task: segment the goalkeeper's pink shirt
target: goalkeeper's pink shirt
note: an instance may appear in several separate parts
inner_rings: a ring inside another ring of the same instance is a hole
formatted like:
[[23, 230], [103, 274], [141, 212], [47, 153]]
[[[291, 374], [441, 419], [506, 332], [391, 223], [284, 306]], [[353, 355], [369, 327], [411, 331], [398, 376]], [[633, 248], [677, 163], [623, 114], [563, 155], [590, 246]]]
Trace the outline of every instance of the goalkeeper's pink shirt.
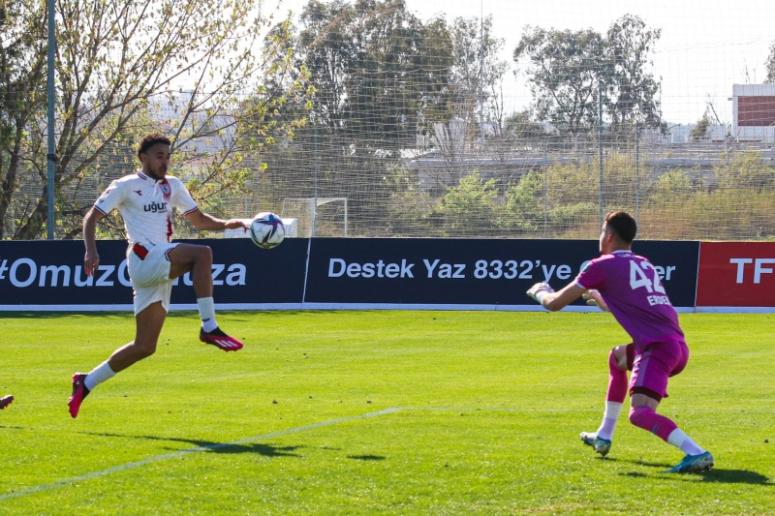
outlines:
[[616, 251], [611, 254], [603, 255], [589, 262], [587, 267], [575, 278], [576, 284], [586, 289], [597, 289], [608, 306], [612, 314], [632, 339], [639, 351], [653, 342], [684, 341], [684, 336], [678, 321], [678, 316], [667, 295], [655, 268], [646, 258], [634, 254], [630, 251]]

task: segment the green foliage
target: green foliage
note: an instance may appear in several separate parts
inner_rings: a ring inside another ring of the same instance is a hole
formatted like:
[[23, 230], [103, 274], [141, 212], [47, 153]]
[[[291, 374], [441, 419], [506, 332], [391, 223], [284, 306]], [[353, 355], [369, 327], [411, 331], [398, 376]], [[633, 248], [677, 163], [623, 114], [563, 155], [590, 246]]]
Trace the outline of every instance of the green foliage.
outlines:
[[691, 180], [685, 171], [679, 169], [675, 169], [667, 172], [660, 176], [654, 184], [651, 196], [654, 202], [663, 203], [668, 201], [673, 203], [678, 199], [685, 199], [695, 192]]
[[428, 236], [425, 228], [434, 207], [434, 201], [429, 193], [423, 190], [416, 174], [402, 166], [388, 166], [383, 181], [383, 185], [390, 194], [390, 200], [387, 206], [387, 217], [384, 223], [386, 236], [399, 234], [405, 236]]
[[[278, 29], [265, 41], [261, 39], [271, 20], [261, 16], [253, 1], [226, 0], [214, 3], [201, 0], [91, 2], [57, 1], [57, 170], [58, 212], [71, 215], [60, 220], [59, 236], [78, 234], [79, 218], [91, 204], [60, 193], [79, 183], [114, 146], [142, 131], [162, 131], [173, 137], [178, 175], [198, 176], [204, 195], [240, 188], [246, 176], [245, 153], [256, 148], [235, 146], [230, 135], [235, 124], [237, 100], [261, 90], [266, 113], [253, 119], [255, 133], [261, 138], [261, 148], [275, 144], [277, 134], [291, 134], [295, 119], [288, 120], [278, 115], [286, 103], [286, 91], [304, 90], [306, 84], [283, 80], [295, 63], [287, 53], [289, 34]], [[21, 124], [28, 161], [41, 173], [45, 169], [44, 132], [45, 111], [37, 106], [30, 119]], [[13, 238], [35, 238], [41, 235], [45, 221], [46, 193], [42, 186], [33, 202], [16, 202], [24, 209]], [[45, 2], [18, 0], [13, 7], [26, 15], [3, 20], [14, 24], [10, 33], [24, 33], [23, 20], [45, 21]], [[39, 37], [34, 45], [27, 45], [20, 54], [30, 62], [45, 62], [45, 45]], [[142, 117], [166, 106], [173, 108], [169, 119], [151, 124]], [[0, 200], [0, 212], [19, 195], [18, 184], [11, 183]], [[24, 76], [32, 91], [46, 91], [43, 73]], [[0, 90], [7, 90], [9, 78], [0, 74]], [[213, 146], [213, 141], [222, 143], [216, 152], [200, 151]], [[14, 120], [23, 111], [10, 105], [14, 112], [7, 117]], [[174, 94], [185, 77], [187, 91]], [[18, 164], [9, 177], [19, 173]], [[268, 52], [264, 53], [258, 48], [261, 43]]]
[[719, 189], [730, 190], [737, 189], [759, 191], [771, 190], [775, 185], [775, 167], [762, 162], [761, 155], [757, 152], [744, 152], [735, 154], [731, 160], [715, 169]]
[[488, 16], [483, 19], [473, 18], [456, 18], [449, 29], [451, 33], [453, 56], [453, 63], [450, 76], [450, 98], [452, 115], [469, 122], [493, 122], [500, 126], [503, 126], [503, 107], [498, 88], [502, 86], [503, 79], [506, 72], [507, 63], [499, 58], [504, 41], [492, 35], [492, 16]]
[[452, 59], [449, 33], [442, 21], [433, 21], [426, 25], [408, 10], [403, 0], [359, 1], [353, 5], [340, 1], [329, 3], [310, 1], [305, 7], [301, 17], [303, 27], [299, 35], [298, 50], [310, 72], [310, 76], [318, 91], [312, 114], [313, 118], [332, 132], [346, 137], [346, 145], [356, 142], [358, 150], [378, 147], [396, 149], [414, 143], [416, 134], [424, 123], [447, 118], [439, 113], [447, 87]]
[[28, 0], [5, 0], [0, 3], [0, 82], [0, 239], [14, 233], [17, 227], [24, 224], [23, 215], [18, 213], [21, 203], [14, 203], [14, 197], [25, 177], [37, 177], [46, 167], [41, 161], [46, 156], [41, 141], [43, 119], [38, 114], [45, 111], [46, 93], [45, 87], [46, 55], [46, 17], [39, 12], [41, 3]]
[[542, 144], [547, 139], [547, 134], [542, 125], [534, 120], [531, 113], [527, 110], [523, 110], [512, 114], [507, 117], [504, 123], [504, 136], [506, 140], [514, 143], [535, 141]]
[[578, 163], [564, 164], [556, 163], [547, 167], [544, 172], [547, 183], [547, 201], [552, 206], [585, 202], [593, 202], [598, 199], [599, 179], [598, 169], [594, 163]]
[[702, 140], [707, 137], [707, 132], [711, 122], [708, 112], [706, 111], [700, 120], [698, 120], [695, 126], [692, 130], [690, 136], [693, 141], [698, 141]]
[[504, 205], [498, 220], [499, 226], [505, 229], [523, 232], [533, 232], [538, 230], [544, 219], [546, 207], [544, 175], [537, 172], [530, 172], [522, 177], [517, 184], [509, 187], [506, 191]]
[[458, 234], [469, 235], [480, 233], [486, 233], [492, 229], [491, 223], [495, 220], [495, 202], [497, 195], [495, 180], [483, 180], [477, 171], [460, 180], [458, 185], [449, 189], [443, 197], [436, 209], [443, 216], [447, 230]]
[[662, 127], [657, 95], [660, 83], [647, 71], [650, 53], [662, 32], [658, 29], [649, 29], [638, 16], [625, 15], [614, 22], [605, 35], [589, 29], [574, 31], [527, 27], [512, 56], [516, 62], [528, 61], [528, 74], [534, 99], [536, 113], [541, 120], [549, 121], [562, 131], [575, 135], [589, 131], [597, 125], [598, 92], [602, 93], [607, 121], [611, 124], [611, 130], [616, 133], [636, 123], [650, 127]]
[[775, 83], [775, 42], [773, 42], [770, 47], [768, 56], [765, 65], [767, 71], [767, 75], [766, 82], [771, 83]]
[[542, 120], [549, 121], [561, 130], [576, 134], [593, 126], [596, 118], [594, 101], [600, 75], [601, 64], [604, 60], [604, 41], [600, 34], [588, 29], [575, 32], [569, 31], [548, 30], [538, 27], [527, 27], [518, 45], [514, 51], [514, 61], [528, 60], [531, 67], [530, 80], [537, 116]]

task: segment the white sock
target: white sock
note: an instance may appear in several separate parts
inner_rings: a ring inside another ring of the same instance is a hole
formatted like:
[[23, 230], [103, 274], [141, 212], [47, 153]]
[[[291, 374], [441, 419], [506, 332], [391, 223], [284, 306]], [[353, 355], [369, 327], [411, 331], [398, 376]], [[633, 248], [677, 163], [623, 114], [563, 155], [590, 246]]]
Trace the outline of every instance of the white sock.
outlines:
[[218, 326], [216, 321], [215, 314], [214, 301], [213, 297], [205, 297], [203, 298], [198, 298], [197, 303], [203, 330], [207, 332], [213, 331]]
[[606, 401], [605, 409], [603, 418], [597, 432], [597, 436], [604, 439], [611, 440], [620, 413], [622, 409], [623, 403], [611, 401]]
[[674, 429], [668, 437], [668, 443], [682, 450], [686, 455], [696, 455], [704, 453], [706, 451], [694, 442], [691, 438], [678, 428]]
[[116, 373], [111, 369], [107, 360], [106, 360], [89, 372], [84, 381], [85, 386], [91, 391], [99, 384], [113, 377]]

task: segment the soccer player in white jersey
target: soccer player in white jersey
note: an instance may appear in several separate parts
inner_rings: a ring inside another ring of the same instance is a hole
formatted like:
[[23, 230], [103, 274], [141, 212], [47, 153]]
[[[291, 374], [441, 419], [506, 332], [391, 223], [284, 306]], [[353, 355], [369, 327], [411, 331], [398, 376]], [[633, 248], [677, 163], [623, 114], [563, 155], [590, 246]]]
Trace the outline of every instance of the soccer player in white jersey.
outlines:
[[[630, 423], [652, 433], [685, 453], [683, 460], [669, 471], [678, 473], [707, 471], [715, 465], [713, 456], [689, 437], [671, 419], [656, 412], [661, 400], [666, 397], [669, 378], [680, 373], [688, 362], [689, 350], [675, 310], [670, 301], [654, 266], [645, 258], [633, 253], [631, 247], [637, 231], [636, 221], [626, 212], [608, 212], [603, 225], [599, 240], [600, 257], [592, 260], [574, 280], [556, 293], [546, 282], [537, 283], [528, 290], [528, 295], [549, 310], [559, 310], [580, 297], [588, 297], [605, 310], [609, 311], [633, 340], [631, 344], [614, 347], [609, 356], [609, 381], [603, 418], [597, 432], [581, 432], [581, 441], [604, 456], [609, 452], [616, 423], [628, 390], [631, 396]], [[632, 372], [628, 389], [627, 370]]]
[[170, 140], [162, 135], [152, 134], [145, 137], [139, 145], [138, 154], [142, 167], [138, 172], [113, 181], [82, 220], [85, 247], [84, 270], [87, 275], [92, 275], [99, 265], [95, 234], [97, 222], [114, 209], [118, 209], [123, 218], [128, 241], [127, 266], [134, 291], [134, 310], [136, 322], [135, 339], [117, 350], [107, 359], [88, 373], [75, 373], [72, 378], [72, 394], [68, 401], [70, 415], [75, 418], [85, 397], [98, 385], [136, 362], [153, 354], [168, 310], [173, 280], [186, 273], [191, 274], [201, 320], [200, 340], [226, 351], [236, 351], [243, 347], [243, 343], [219, 330], [215, 316], [212, 279], [212, 252], [209, 246], [170, 242], [173, 233], [172, 210], [178, 209], [187, 220], [200, 230], [221, 230], [245, 227], [245, 223], [239, 219], [222, 220], [201, 212], [180, 179], [167, 175], [170, 159]]
[[12, 395], [7, 395], [0, 398], [0, 410], [4, 409], [13, 402], [14, 398]]

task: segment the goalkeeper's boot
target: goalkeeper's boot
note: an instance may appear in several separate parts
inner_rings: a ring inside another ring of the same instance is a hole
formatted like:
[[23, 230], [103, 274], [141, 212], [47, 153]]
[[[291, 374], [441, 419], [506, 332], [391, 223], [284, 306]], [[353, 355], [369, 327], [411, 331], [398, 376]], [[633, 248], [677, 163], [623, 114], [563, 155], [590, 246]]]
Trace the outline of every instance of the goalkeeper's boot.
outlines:
[[14, 398], [12, 395], [7, 395], [0, 398], [0, 410], [4, 409], [5, 408], [13, 402]]
[[703, 452], [705, 453], [694, 455], [686, 455], [679, 464], [668, 470], [671, 473], [694, 473], [710, 471], [714, 465], [714, 459], [710, 452]]
[[243, 348], [243, 343], [237, 339], [226, 334], [217, 327], [215, 329], [209, 332], [205, 332], [203, 328], [200, 331], [200, 341], [204, 342], [204, 343], [213, 345], [225, 351], [236, 351]]
[[76, 418], [78, 414], [81, 405], [83, 401], [90, 392], [90, 390], [86, 387], [85, 382], [87, 375], [86, 373], [75, 373], [72, 377], [72, 394], [68, 401], [69, 412], [72, 418]]
[[598, 437], [596, 432], [580, 432], [580, 438], [583, 443], [593, 448], [595, 452], [604, 457], [609, 453], [612, 444], [611, 440]]

